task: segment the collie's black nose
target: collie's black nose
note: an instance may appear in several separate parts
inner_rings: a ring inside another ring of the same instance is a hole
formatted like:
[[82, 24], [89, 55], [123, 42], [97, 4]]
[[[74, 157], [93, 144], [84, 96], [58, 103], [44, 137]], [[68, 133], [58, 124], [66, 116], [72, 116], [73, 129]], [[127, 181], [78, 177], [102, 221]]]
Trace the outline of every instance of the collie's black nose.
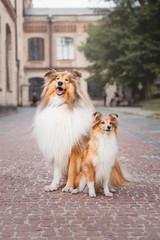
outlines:
[[58, 86], [62, 86], [63, 84], [63, 82], [62, 81], [58, 81]]
[[111, 126], [107, 126], [107, 129], [110, 130], [111, 128]]

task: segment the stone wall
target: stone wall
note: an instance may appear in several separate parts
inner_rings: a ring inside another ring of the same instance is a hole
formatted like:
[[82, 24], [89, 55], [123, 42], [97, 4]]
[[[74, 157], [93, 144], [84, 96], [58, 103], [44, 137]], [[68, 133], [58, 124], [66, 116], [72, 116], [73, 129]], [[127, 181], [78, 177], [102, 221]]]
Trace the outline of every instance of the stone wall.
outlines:
[[23, 76], [23, 64], [22, 57], [23, 51], [22, 47], [23, 35], [22, 27], [23, 7], [23, 1], [18, 1], [2, 0], [0, 3], [0, 61], [0, 104], [1, 108], [5, 109], [12, 108], [17, 106], [19, 102], [19, 85], [22, 80]]
[[0, 105], [5, 106], [9, 106], [11, 105], [16, 106], [17, 104], [17, 80], [16, 82], [17, 76], [16, 55], [16, 36], [15, 32], [16, 30], [15, 24], [16, 16], [15, 10], [10, 1], [1, 1], [0, 4], [0, 10], [1, 8], [0, 15], [0, 64], [0, 90], [1, 88], [0, 95]]

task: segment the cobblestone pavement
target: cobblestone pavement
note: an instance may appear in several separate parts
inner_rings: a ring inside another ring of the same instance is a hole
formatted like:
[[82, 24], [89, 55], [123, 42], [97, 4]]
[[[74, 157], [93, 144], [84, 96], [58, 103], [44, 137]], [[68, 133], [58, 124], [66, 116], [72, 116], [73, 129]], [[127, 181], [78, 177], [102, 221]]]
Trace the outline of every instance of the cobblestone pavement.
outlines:
[[[160, 121], [153, 120], [134, 115], [119, 114], [119, 127], [118, 131], [119, 151], [119, 157], [121, 164], [127, 168], [134, 178], [134, 182], [130, 185], [118, 189], [113, 197], [106, 197], [99, 193], [95, 200], [84, 194], [72, 195], [68, 193], [64, 193], [60, 190], [51, 193], [44, 192], [43, 187], [51, 182], [52, 176], [31, 135], [33, 118], [35, 108], [22, 108], [17, 113], [0, 118], [0, 239], [7, 240], [13, 239], [36, 240], [68, 239], [83, 240], [99, 240], [103, 239], [108, 240], [156, 240], [160, 239], [160, 141]], [[113, 109], [106, 109], [99, 106], [98, 110], [104, 113], [109, 113]]]

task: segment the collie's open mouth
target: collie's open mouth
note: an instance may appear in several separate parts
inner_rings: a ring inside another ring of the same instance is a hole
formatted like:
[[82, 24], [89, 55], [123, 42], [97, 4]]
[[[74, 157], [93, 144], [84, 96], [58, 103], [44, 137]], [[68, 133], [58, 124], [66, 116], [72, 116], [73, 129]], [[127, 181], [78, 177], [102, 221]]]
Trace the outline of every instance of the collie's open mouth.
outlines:
[[60, 87], [57, 87], [56, 90], [57, 95], [60, 96], [64, 94], [66, 90]]
[[105, 129], [104, 131], [109, 133], [111, 130], [112, 129]]

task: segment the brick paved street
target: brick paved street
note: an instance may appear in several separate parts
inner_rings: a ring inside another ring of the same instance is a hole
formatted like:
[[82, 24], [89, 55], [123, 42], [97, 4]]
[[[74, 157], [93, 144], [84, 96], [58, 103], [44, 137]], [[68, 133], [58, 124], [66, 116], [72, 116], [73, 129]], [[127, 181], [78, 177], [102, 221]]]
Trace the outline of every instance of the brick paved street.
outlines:
[[[119, 157], [120, 161], [129, 171], [133, 175], [135, 182], [123, 188], [118, 188], [113, 197], [106, 197], [99, 193], [94, 200], [83, 194], [72, 195], [68, 193], [64, 193], [60, 190], [53, 192], [44, 192], [43, 187], [51, 182], [52, 176], [31, 135], [33, 119], [35, 108], [21, 108], [17, 113], [0, 118], [0, 239], [7, 240], [13, 239], [36, 240], [68, 239], [83, 240], [99, 240], [103, 239], [108, 240], [156, 240], [160, 239], [160, 121], [148, 119], [141, 116], [123, 114], [119, 113], [119, 127], [118, 131], [119, 151]], [[101, 108], [97, 109], [104, 113], [109, 113], [112, 109]]]

